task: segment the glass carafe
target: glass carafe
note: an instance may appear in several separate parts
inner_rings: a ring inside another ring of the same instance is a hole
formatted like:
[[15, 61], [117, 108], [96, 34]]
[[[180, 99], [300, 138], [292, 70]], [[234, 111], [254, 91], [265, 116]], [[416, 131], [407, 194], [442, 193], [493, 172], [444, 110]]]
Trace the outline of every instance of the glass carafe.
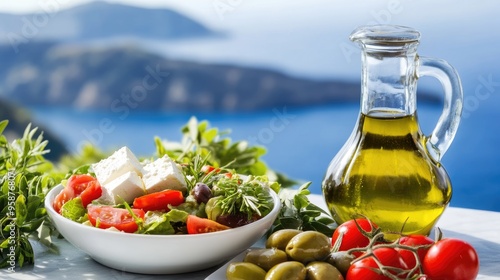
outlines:
[[[442, 60], [417, 56], [417, 51], [420, 35], [418, 31], [408, 27], [388, 25], [362, 26], [351, 33], [350, 39], [362, 48], [362, 81], [360, 114], [353, 132], [343, 147], [330, 163], [322, 185], [323, 194], [328, 207], [335, 220], [340, 223], [359, 215], [364, 215], [378, 225], [385, 233], [428, 234], [450, 202], [452, 191], [450, 179], [440, 162], [443, 155], [451, 144], [457, 130], [462, 109], [462, 90], [460, 80], [454, 68]], [[430, 135], [424, 135], [419, 126], [416, 108], [416, 91], [418, 78], [425, 75], [436, 77], [441, 83], [445, 94], [443, 111], [435, 128]]]

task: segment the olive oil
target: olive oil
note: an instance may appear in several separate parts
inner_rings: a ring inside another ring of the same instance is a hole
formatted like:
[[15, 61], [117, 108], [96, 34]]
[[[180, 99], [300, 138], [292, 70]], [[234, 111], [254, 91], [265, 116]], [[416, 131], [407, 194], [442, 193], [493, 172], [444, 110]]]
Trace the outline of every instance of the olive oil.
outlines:
[[448, 175], [442, 166], [431, 159], [425, 149], [425, 140], [418, 125], [416, 113], [408, 115], [403, 115], [392, 112], [381, 112], [383, 113], [366, 115], [361, 112], [357, 125], [347, 143], [332, 161], [326, 174], [323, 184], [323, 194], [330, 211], [337, 222], [341, 223], [352, 218], [356, 215], [364, 215], [374, 222], [385, 232], [391, 232], [407, 234], [428, 234], [443, 212], [451, 199], [451, 185]]

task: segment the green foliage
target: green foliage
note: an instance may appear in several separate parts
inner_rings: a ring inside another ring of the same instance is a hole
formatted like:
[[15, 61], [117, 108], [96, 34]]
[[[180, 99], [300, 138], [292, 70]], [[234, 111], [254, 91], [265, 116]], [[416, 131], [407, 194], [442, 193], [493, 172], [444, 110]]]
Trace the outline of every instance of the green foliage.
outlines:
[[240, 141], [232, 142], [231, 138], [225, 137], [230, 133], [227, 131], [219, 131], [219, 129], [211, 127], [208, 121], [203, 121], [199, 122], [196, 117], [192, 117], [181, 130], [183, 136], [181, 142], [175, 142], [164, 140], [156, 137], [155, 142], [158, 156], [160, 157], [166, 154], [179, 162], [189, 164], [198, 156], [204, 159], [206, 164], [216, 167], [222, 167], [233, 170], [237, 173], [241, 174], [262, 175], [267, 175], [270, 181], [277, 181], [283, 187], [290, 187], [298, 183], [289, 179], [285, 176], [270, 169], [267, 165], [261, 158], [266, 152], [266, 148], [259, 146], [252, 146], [246, 141]]
[[[34, 138], [37, 128], [31, 129], [31, 125], [27, 126], [22, 137], [9, 143], [3, 133], [3, 132], [9, 122], [4, 120], [0, 124], [0, 206], [1, 212], [0, 227], [0, 254], [2, 258], [0, 268], [15, 265], [21, 266], [34, 263], [34, 257], [33, 250], [28, 238], [38, 240], [52, 249], [57, 250], [51, 245], [50, 238], [51, 226], [46, 216], [46, 211], [44, 207], [45, 194], [61, 179], [57, 174], [52, 172], [52, 164], [43, 157], [50, 151], [46, 150], [47, 141], [43, 139], [43, 132], [35, 140]], [[14, 253], [14, 260], [10, 257]]]
[[317, 231], [331, 237], [336, 226], [335, 222], [329, 214], [319, 207], [310, 202], [307, 196], [311, 192], [307, 189], [312, 182], [307, 182], [301, 186], [296, 190], [285, 191], [279, 194], [282, 202], [282, 207], [279, 216], [274, 223], [271, 233], [286, 228], [288, 229], [311, 230]]
[[87, 143], [83, 145], [79, 154], [69, 154], [65, 155], [60, 159], [58, 164], [59, 172], [69, 174], [84, 174], [88, 173], [90, 164], [97, 162], [109, 155], [103, 151], [90, 143]]

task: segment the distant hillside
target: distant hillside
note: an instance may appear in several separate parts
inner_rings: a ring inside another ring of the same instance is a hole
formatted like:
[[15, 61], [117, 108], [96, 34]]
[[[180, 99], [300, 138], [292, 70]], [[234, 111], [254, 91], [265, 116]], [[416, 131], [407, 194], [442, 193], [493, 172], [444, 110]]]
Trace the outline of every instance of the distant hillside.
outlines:
[[167, 59], [133, 47], [116, 47], [104, 49], [54, 45], [47, 43], [33, 43], [25, 46], [15, 58], [9, 57], [10, 46], [0, 46], [0, 56], [5, 58], [0, 65], [0, 96], [25, 105], [65, 106], [84, 109], [95, 109], [117, 111], [130, 109], [180, 111], [192, 110], [211, 111], [250, 111], [281, 106], [302, 106], [355, 101], [359, 99], [359, 84], [339, 81], [317, 81], [291, 77], [274, 71], [226, 65], [205, 64]]
[[[26, 15], [0, 14], [0, 98], [23, 105], [36, 106], [61, 106], [80, 109], [101, 110], [124, 114], [132, 110], [195, 111], [222, 111], [231, 112], [252, 111], [284, 106], [297, 107], [359, 101], [360, 82], [334, 80], [320, 81], [289, 76], [272, 70], [222, 64], [208, 64], [178, 60], [167, 56], [160, 56], [126, 42], [139, 42], [143, 39], [165, 40], [216, 35], [215, 33], [194, 20], [168, 9], [148, 9], [104, 2], [94, 2], [66, 10]], [[437, 101], [437, 97], [431, 94], [419, 96], [419, 100]], [[122, 37], [133, 38], [132, 40], [113, 40]], [[99, 44], [108, 39], [114, 43], [108, 44]]]
[[102, 39], [108, 39], [112, 37], [131, 37], [166, 40], [198, 37], [216, 35], [216, 33], [198, 22], [173, 10], [165, 9], [150, 9], [98, 1], [64, 10], [60, 10], [56, 5], [44, 9], [40, 8], [40, 13], [19, 15], [0, 13], [0, 42], [8, 43], [15, 47], [28, 42], [48, 40], [59, 41], [80, 41]]
[[47, 147], [51, 152], [44, 156], [51, 160], [56, 160], [68, 152], [64, 144], [61, 139], [54, 135], [44, 127], [39, 125], [37, 122], [32, 119], [28, 112], [1, 99], [0, 100], [0, 121], [8, 119], [9, 123], [4, 132], [9, 141], [22, 137], [24, 130], [29, 123], [32, 123], [32, 128], [37, 127], [39, 128], [36, 137], [37, 137], [39, 133], [43, 131], [44, 139], [48, 140], [48, 144]]

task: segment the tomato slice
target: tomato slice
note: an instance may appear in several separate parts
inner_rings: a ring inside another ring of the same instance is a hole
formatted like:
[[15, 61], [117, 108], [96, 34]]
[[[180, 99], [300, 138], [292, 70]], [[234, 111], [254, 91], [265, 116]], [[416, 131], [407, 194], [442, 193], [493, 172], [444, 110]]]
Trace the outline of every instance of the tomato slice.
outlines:
[[89, 187], [87, 186], [94, 184], [97, 180], [97, 179], [90, 175], [86, 174], [75, 174], [77, 175], [73, 175], [68, 179], [67, 183], [67, 187], [73, 189], [76, 195], [79, 195]]
[[76, 197], [76, 196], [73, 189], [71, 188], [65, 187], [55, 198], [53, 203], [53, 207], [56, 212], [60, 214], [61, 209], [64, 204], [68, 201]]
[[196, 234], [214, 232], [229, 229], [231, 228], [229, 227], [221, 224], [209, 219], [203, 218], [198, 217], [194, 215], [189, 215], [187, 219], [187, 230], [189, 234]]
[[[98, 227], [104, 229], [114, 227], [119, 230], [125, 232], [132, 233], [138, 230], [138, 226], [134, 219], [127, 209], [115, 208], [111, 206], [101, 206], [97, 205], [89, 204], [87, 208], [88, 212], [88, 216], [89, 220], [94, 227], [98, 224]], [[133, 213], [139, 218], [143, 219], [145, 215], [144, 211], [140, 209], [132, 209]]]
[[73, 175], [69, 178], [65, 188], [57, 195], [54, 201], [53, 206], [56, 212], [60, 213], [60, 210], [65, 203], [70, 200], [79, 196], [81, 197], [84, 208], [94, 200], [99, 198], [102, 194], [102, 188], [96, 178], [92, 177], [91, 175], [85, 174], [79, 174], [77, 175]]
[[184, 202], [184, 197], [181, 191], [177, 190], [169, 190], [171, 189], [162, 191], [145, 195], [134, 199], [133, 206], [134, 208], [141, 209], [145, 211], [169, 211], [169, 205], [173, 206], [177, 206]]
[[[102, 188], [100, 184], [97, 179], [89, 175], [85, 175], [91, 178], [90, 179], [90, 180], [85, 182], [77, 183], [76, 178], [72, 183], [72, 188], [75, 189], [75, 194], [78, 191], [76, 190], [81, 191], [79, 195], [81, 197], [83, 206], [86, 208], [88, 204], [89, 204], [94, 200], [99, 198], [102, 194]], [[90, 178], [85, 178], [86, 180]], [[69, 181], [68, 184], [69, 186]]]

